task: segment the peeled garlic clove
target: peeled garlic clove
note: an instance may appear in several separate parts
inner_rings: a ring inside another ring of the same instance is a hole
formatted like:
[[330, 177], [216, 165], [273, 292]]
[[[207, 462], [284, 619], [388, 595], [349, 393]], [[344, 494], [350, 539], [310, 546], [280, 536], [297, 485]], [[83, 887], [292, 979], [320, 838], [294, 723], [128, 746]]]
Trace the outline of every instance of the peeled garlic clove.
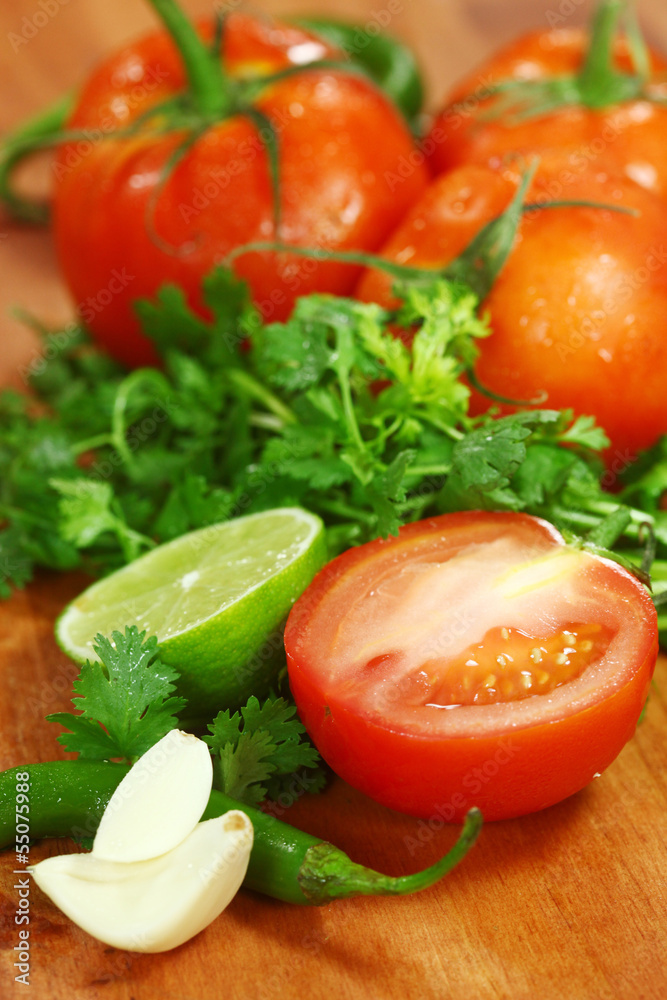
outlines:
[[213, 774], [210, 753], [205, 743], [194, 736], [177, 730], [172, 730], [142, 756], [119, 784], [108, 804], [99, 825], [93, 846], [93, 854], [101, 859], [120, 862], [136, 862], [153, 858], [171, 850], [185, 839], [197, 824], [209, 799]]
[[253, 840], [252, 823], [243, 811], [232, 810], [220, 817], [202, 822], [177, 846], [167, 853], [149, 860], [131, 863], [107, 861], [94, 854], [63, 855], [47, 859], [33, 867], [32, 874], [36, 883], [68, 917], [93, 936], [114, 947], [143, 952], [158, 952], [177, 947], [201, 931], [224, 910], [239, 889], [246, 872]]

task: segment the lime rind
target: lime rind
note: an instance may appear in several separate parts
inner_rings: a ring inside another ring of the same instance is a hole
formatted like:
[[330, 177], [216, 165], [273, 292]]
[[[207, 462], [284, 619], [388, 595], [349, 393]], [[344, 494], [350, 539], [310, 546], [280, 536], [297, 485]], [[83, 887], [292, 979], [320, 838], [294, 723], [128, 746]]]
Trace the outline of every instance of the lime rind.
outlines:
[[63, 650], [79, 663], [96, 657], [91, 646], [95, 636], [134, 625], [158, 637], [161, 659], [179, 671], [178, 693], [188, 698], [190, 714], [210, 714], [213, 709], [242, 705], [252, 693], [258, 696], [268, 690], [283, 662], [282, 626], [291, 607], [326, 560], [325, 530], [320, 519], [301, 508], [278, 508], [200, 529], [160, 546], [110, 576], [95, 583], [69, 605], [56, 623], [56, 639]]

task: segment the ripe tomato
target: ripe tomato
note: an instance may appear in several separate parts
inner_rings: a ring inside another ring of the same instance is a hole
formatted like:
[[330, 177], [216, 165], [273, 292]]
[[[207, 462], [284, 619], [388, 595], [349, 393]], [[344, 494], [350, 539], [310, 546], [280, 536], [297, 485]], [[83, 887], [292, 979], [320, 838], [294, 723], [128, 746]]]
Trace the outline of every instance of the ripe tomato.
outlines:
[[289, 615], [285, 636], [290, 684], [301, 718], [323, 757], [344, 780], [387, 806], [418, 816], [460, 821], [470, 807], [478, 805], [487, 820], [509, 818], [549, 806], [580, 790], [613, 761], [632, 735], [646, 697], [657, 654], [657, 613], [644, 587], [618, 565], [567, 546], [552, 525], [526, 514], [473, 512], [444, 515], [402, 527], [399, 535], [351, 549], [323, 568]]
[[[633, 209], [636, 215], [585, 207], [561, 207], [529, 212], [521, 221], [515, 245], [483, 308], [489, 310], [493, 335], [479, 342], [480, 356], [475, 370], [483, 385], [510, 399], [533, 400], [546, 391], [545, 407], [573, 408], [577, 414], [592, 414], [610, 437], [609, 465], [623, 466], [667, 430], [667, 373], [663, 359], [663, 332], [667, 327], [667, 203], [628, 180], [601, 172], [573, 172], [565, 160], [546, 157], [527, 200], [579, 199]], [[383, 247], [381, 255], [407, 264], [433, 267], [451, 262], [484, 224], [502, 212], [515, 188], [517, 178], [477, 166], [466, 166], [436, 179]], [[356, 293], [360, 299], [386, 304], [391, 301], [391, 279], [374, 270], [363, 276]], [[480, 413], [490, 405], [487, 398], [473, 395], [472, 410]]]
[[[474, 73], [458, 84], [434, 122], [426, 148], [432, 150], [432, 162], [436, 174], [470, 162], [498, 167], [511, 154], [543, 153], [555, 149], [569, 152], [573, 169], [609, 161], [613, 168], [663, 197], [667, 197], [667, 160], [664, 153], [667, 124], [667, 106], [647, 100], [630, 100], [598, 111], [576, 105], [511, 123], [506, 115], [489, 118], [489, 87], [503, 80], [539, 80], [573, 74], [581, 68], [587, 45], [586, 33], [576, 28], [562, 28], [557, 30], [531, 33], [515, 41], [494, 55]], [[667, 96], [665, 84], [659, 84], [667, 64], [661, 55], [650, 53], [656, 96]], [[615, 47], [617, 69], [631, 71], [626, 44], [622, 39]]]
[[[140, 130], [130, 136], [109, 138], [185, 88], [184, 70], [175, 46], [164, 32], [144, 38], [103, 62], [85, 86], [68, 128], [83, 131], [83, 141], [63, 146], [53, 168], [56, 181], [54, 212], [55, 239], [62, 270], [82, 317], [94, 335], [111, 352], [130, 365], [155, 361], [151, 345], [139, 333], [131, 301], [151, 295], [166, 281], [180, 283], [192, 305], [202, 311], [201, 280], [234, 247], [253, 240], [276, 240], [268, 151], [258, 123], [238, 113], [209, 125], [186, 151], [182, 144], [188, 134], [182, 126], [170, 131]], [[282, 241], [311, 247], [376, 249], [426, 185], [426, 170], [420, 167], [393, 193], [384, 178], [414, 147], [403, 117], [377, 88], [362, 75], [320, 68], [290, 76], [260, 90], [254, 108], [272, 122], [279, 141]], [[234, 269], [248, 281], [265, 318], [286, 319], [297, 296], [314, 290], [349, 293], [357, 277], [349, 266], [329, 261], [315, 261], [284, 254], [251, 254], [238, 259]], [[326, 47], [305, 31], [233, 13], [226, 20], [224, 46], [226, 71], [235, 79], [261, 75], [328, 55]], [[179, 148], [183, 154], [166, 181], [163, 173]], [[210, 40], [211, 24], [201, 27], [202, 36]]]

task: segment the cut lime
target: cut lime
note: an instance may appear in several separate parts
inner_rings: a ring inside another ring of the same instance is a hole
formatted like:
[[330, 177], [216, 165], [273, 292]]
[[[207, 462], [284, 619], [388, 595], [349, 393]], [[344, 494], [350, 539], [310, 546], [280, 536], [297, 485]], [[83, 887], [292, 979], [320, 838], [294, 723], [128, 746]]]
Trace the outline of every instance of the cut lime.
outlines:
[[322, 520], [300, 508], [282, 508], [234, 519], [195, 531], [160, 546], [88, 588], [65, 609], [56, 624], [56, 638], [63, 651], [79, 663], [96, 657], [91, 645], [97, 633], [108, 635], [131, 624], [159, 638], [161, 659], [181, 673], [177, 692], [188, 698], [188, 715], [211, 718], [218, 709], [243, 705], [251, 694], [262, 695], [268, 690], [283, 660], [282, 625], [291, 607], [327, 559]]

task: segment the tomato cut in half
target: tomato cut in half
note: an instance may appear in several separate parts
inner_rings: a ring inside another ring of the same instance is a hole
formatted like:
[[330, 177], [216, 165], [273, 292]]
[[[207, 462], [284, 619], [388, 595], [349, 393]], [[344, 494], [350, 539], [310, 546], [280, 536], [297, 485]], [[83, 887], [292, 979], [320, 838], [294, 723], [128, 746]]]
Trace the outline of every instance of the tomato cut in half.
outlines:
[[613, 761], [633, 733], [648, 692], [658, 650], [656, 612], [644, 586], [617, 564], [568, 545], [550, 523], [524, 514], [475, 511], [439, 516], [403, 527], [396, 538], [380, 539], [343, 553], [324, 568], [293, 607], [284, 632], [290, 684], [301, 718], [323, 757], [344, 780], [387, 806], [413, 815], [459, 821], [473, 805], [489, 820], [514, 817], [552, 805], [580, 790]]

